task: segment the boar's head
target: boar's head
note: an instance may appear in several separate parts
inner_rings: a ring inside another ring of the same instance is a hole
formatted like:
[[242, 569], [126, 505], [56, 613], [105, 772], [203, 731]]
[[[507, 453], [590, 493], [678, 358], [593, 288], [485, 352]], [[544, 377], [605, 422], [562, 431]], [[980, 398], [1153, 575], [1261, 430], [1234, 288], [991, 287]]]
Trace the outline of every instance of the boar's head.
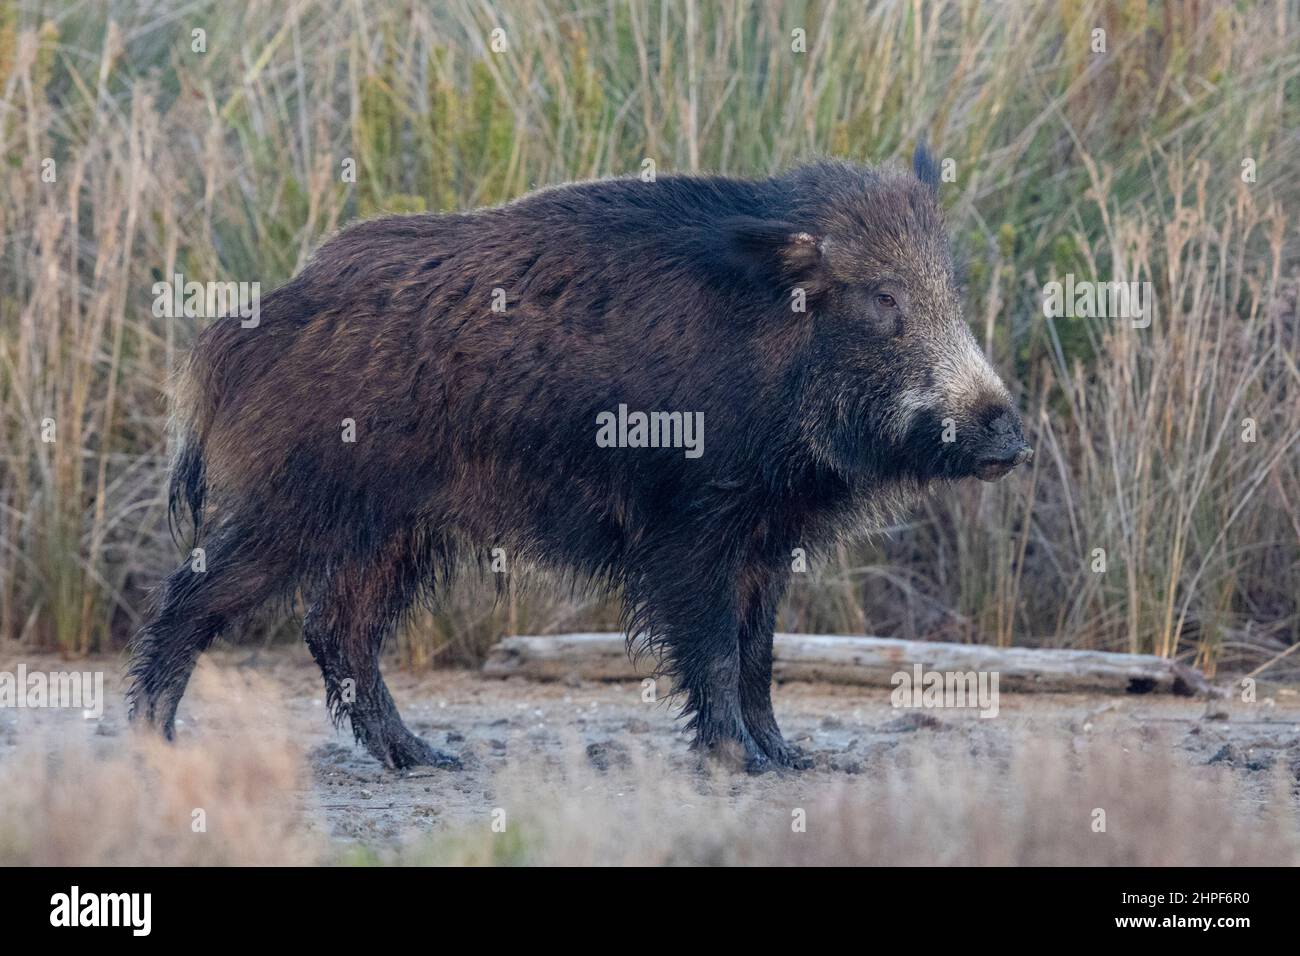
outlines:
[[946, 228], [938, 201], [938, 174], [933, 159], [919, 146], [911, 174], [880, 172], [830, 161], [800, 168], [783, 180], [789, 190], [789, 218], [733, 224], [733, 246], [782, 293], [783, 302], [804, 302], [801, 372], [800, 430], [822, 459], [837, 469], [919, 481], [973, 477], [994, 481], [1032, 457], [1018, 413], [1005, 386], [977, 344], [967, 324]]

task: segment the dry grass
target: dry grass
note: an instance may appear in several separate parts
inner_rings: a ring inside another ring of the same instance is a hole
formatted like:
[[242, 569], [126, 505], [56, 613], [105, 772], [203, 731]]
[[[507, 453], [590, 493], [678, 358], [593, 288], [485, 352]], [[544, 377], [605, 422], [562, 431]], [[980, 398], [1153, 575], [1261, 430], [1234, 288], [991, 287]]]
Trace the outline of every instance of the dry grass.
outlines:
[[[935, 740], [915, 743], [888, 768], [859, 776], [819, 777], [801, 784], [781, 782], [736, 796], [734, 777], [701, 778], [633, 755], [629, 768], [600, 773], [576, 750], [563, 762], [523, 761], [501, 774], [479, 827], [416, 836], [397, 854], [364, 852], [351, 861], [449, 865], [813, 865], [1118, 866], [1294, 865], [1300, 862], [1300, 838], [1284, 771], [1277, 774], [1267, 798], [1246, 792], [1241, 780], [1209, 768], [1190, 769], [1171, 755], [1165, 741], [1092, 740], [1075, 753], [1024, 738], [1006, 760], [973, 756], [966, 747]], [[505, 828], [497, 833], [490, 825], [492, 811], [504, 812]]]
[[[798, 584], [783, 614], [782, 629], [1095, 647], [1184, 655], [1206, 667], [1260, 663], [1294, 645], [1300, 628], [1300, 321], [1297, 317], [1300, 85], [1296, 0], [1243, 4], [1081, 0], [1028, 6], [951, 1], [805, 4], [535, 0], [493, 3], [191, 3], [181, 15], [161, 2], [16, 2], [0, 13], [0, 469], [0, 637], [75, 654], [117, 646], [138, 625], [146, 594], [176, 559], [163, 522], [164, 384], [194, 329], [151, 316], [152, 283], [179, 271], [193, 278], [278, 283], [291, 275], [326, 233], [373, 212], [468, 208], [517, 196], [538, 184], [642, 169], [767, 173], [817, 151], [869, 160], [899, 159], [922, 134], [958, 164], [947, 201], [970, 268], [970, 321], [1018, 392], [1040, 452], [1033, 475], [993, 488], [963, 488], [934, 502], [889, 538], [842, 551]], [[401, 640], [410, 663], [473, 662], [501, 632], [609, 627], [610, 606], [540, 590], [494, 605], [483, 588], [464, 587]], [[1042, 284], [1069, 271], [1090, 279], [1153, 281], [1159, 305], [1153, 328], [1139, 332], [1111, 322], [1041, 318]], [[510, 52], [486, 52], [488, 30], [505, 28]], [[1107, 54], [1091, 53], [1089, 30], [1107, 28]], [[789, 52], [794, 27], [807, 30], [808, 54]], [[1258, 183], [1240, 181], [1244, 157], [1258, 162]], [[357, 183], [340, 180], [344, 157], [358, 161]], [[206, 28], [207, 53], [191, 52], [193, 28]], [[1244, 418], [1256, 420], [1258, 441], [1241, 441]], [[1091, 570], [1095, 548], [1107, 552], [1107, 573]], [[40, 178], [45, 158], [56, 161], [54, 183]]]
[[[86, 742], [38, 738], [8, 754], [0, 767], [20, 768], [0, 794], [0, 865], [388, 865], [946, 865], [1251, 866], [1300, 864], [1300, 838], [1282, 770], [1263, 800], [1228, 771], [1182, 766], [1162, 745], [1096, 740], [1076, 754], [1025, 739], [1006, 764], [935, 743], [919, 744], [885, 772], [818, 780], [801, 793], [798, 785], [734, 796], [728, 777], [703, 778], [639, 758], [627, 769], [602, 775], [576, 753], [560, 765], [522, 760], [497, 777], [478, 826], [412, 834], [398, 851], [328, 841], [307, 825], [295, 804], [304, 769], [290, 744], [251, 732], [266, 725], [260, 717], [247, 733], [170, 747], [133, 739], [109, 752], [93, 752]], [[194, 809], [206, 811], [207, 833], [192, 832]], [[496, 833], [490, 824], [495, 810], [503, 811], [504, 829]], [[1094, 829], [1103, 810], [1105, 832]]]
[[282, 865], [316, 863], [321, 857], [322, 841], [302, 827], [298, 790], [305, 776], [302, 755], [288, 741], [272, 690], [253, 676], [205, 668], [197, 674], [197, 696], [220, 701], [211, 714], [211, 733], [170, 747], [153, 736], [130, 734], [107, 745], [92, 738], [94, 723], [87, 722], [83, 735], [38, 733], [0, 756], [0, 774], [7, 782], [0, 790], [0, 865], [78, 866], [101, 865]]
[[[860, 773], [820, 770], [792, 777], [701, 774], [644, 734], [609, 738], [605, 768], [598, 770], [572, 730], [565, 746], [511, 743], [509, 760], [481, 774], [438, 774], [414, 783], [369, 767], [361, 773], [367, 791], [345, 818], [382, 824], [357, 842], [332, 833], [324, 805], [342, 799], [328, 748], [309, 762], [301, 722], [323, 720], [320, 707], [303, 707], [296, 672], [203, 665], [197, 673], [179, 742], [170, 746], [129, 733], [111, 734], [118, 718], [98, 725], [70, 714], [18, 712], [17, 743], [0, 745], [0, 865], [1022, 865], [1300, 865], [1296, 747], [1281, 748], [1270, 770], [1249, 772], [1182, 752], [1156, 722], [1137, 729], [1106, 722], [1065, 735], [1048, 709], [1004, 738], [973, 736], [956, 721], [941, 732], [919, 731], [892, 745], [861, 751]], [[525, 684], [499, 708], [506, 715], [528, 701]], [[195, 810], [205, 812], [206, 833], [193, 830]], [[394, 818], [386, 807], [410, 802], [414, 805]], [[388, 820], [408, 830], [388, 838]], [[1104, 832], [1093, 829], [1104, 810]]]

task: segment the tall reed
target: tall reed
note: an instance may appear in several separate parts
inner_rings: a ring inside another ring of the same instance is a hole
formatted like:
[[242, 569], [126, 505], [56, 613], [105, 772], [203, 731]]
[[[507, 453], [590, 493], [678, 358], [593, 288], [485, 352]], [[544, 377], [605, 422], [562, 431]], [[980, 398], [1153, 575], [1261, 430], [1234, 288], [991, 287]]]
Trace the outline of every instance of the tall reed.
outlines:
[[[1018, 392], [1039, 452], [1033, 473], [995, 487], [964, 487], [937, 498], [889, 537], [843, 550], [795, 583], [783, 628], [1181, 653], [1203, 665], [1270, 658], [1296, 642], [1300, 599], [1300, 322], [1297, 318], [1300, 62], [1295, 0], [1249, 4], [1074, 0], [1034, 5], [953, 0], [806, 3], [535, 0], [425, 4], [73, 2], [21, 2], [0, 7], [0, 631], [0, 635], [77, 654], [117, 646], [138, 623], [147, 591], [178, 556], [166, 533], [162, 500], [166, 378], [195, 332], [190, 321], [154, 317], [152, 283], [173, 276], [276, 284], [292, 275], [324, 236], [361, 215], [468, 208], [503, 201], [542, 184], [593, 176], [707, 170], [762, 175], [814, 154], [897, 161], [923, 136], [953, 165], [945, 196], [967, 262], [971, 326]], [[410, 662], [472, 662], [501, 631], [610, 626], [609, 604], [533, 590], [499, 602], [468, 586], [449, 593], [445, 611], [408, 629], [399, 644]], [[1083, 279], [1151, 281], [1158, 306], [1152, 326], [1042, 317], [1043, 285], [1070, 272]]]

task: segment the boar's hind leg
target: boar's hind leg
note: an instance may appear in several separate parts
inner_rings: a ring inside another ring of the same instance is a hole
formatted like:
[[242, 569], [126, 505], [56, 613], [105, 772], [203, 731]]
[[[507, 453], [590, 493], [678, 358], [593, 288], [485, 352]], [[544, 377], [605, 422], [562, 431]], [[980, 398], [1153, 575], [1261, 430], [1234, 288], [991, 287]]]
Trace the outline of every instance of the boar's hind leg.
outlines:
[[362, 569], [353, 563], [337, 571], [318, 591], [304, 621], [304, 638], [324, 677], [328, 707], [336, 723], [347, 717], [358, 742], [389, 769], [402, 769], [419, 765], [459, 769], [460, 759], [431, 746], [406, 728], [380, 672], [380, 654], [384, 640], [415, 597], [418, 579], [408, 555], [397, 549], [393, 549]]
[[224, 628], [258, 607], [284, 587], [285, 575], [278, 572], [273, 552], [263, 548], [235, 522], [229, 522], [216, 529], [203, 543], [205, 568], [197, 571], [189, 560], [174, 571], [166, 581], [154, 613], [131, 644], [129, 710], [131, 721], [143, 719], [161, 731], [166, 739], [173, 739], [176, 710], [199, 657]]
[[777, 724], [771, 700], [772, 652], [776, 612], [785, 586], [783, 580], [759, 589], [749, 598], [739, 629], [740, 673], [740, 703], [745, 726], [758, 745], [774, 764], [788, 769], [805, 769], [811, 764], [797, 748], [785, 741]]

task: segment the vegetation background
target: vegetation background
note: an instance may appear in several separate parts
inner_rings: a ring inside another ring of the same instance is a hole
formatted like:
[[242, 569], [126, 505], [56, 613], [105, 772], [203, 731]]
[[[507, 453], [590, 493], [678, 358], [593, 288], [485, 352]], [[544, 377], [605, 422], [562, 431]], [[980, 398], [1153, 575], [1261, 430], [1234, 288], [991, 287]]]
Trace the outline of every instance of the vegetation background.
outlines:
[[[903, 161], [921, 136], [956, 166], [944, 197], [968, 271], [970, 324], [1017, 393], [1038, 453], [1032, 473], [939, 496], [889, 536], [847, 549], [800, 579], [782, 614], [781, 629], [1141, 651], [1182, 657], [1204, 667], [1259, 667], [1300, 644], [1300, 49], [1296, 1], [1130, 0], [805, 2], [578, 0], [140, 2], [0, 0], [0, 639], [74, 655], [120, 647], [141, 620], [149, 590], [181, 556], [165, 527], [165, 381], [197, 329], [152, 315], [152, 283], [181, 271], [188, 279], [282, 283], [342, 224], [382, 212], [438, 212], [504, 202], [540, 185], [590, 177], [703, 170], [762, 176], [819, 153], [866, 161]], [[549, 587], [517, 588], [502, 602], [470, 575], [437, 612], [412, 621], [397, 642], [407, 664], [474, 664], [501, 633], [613, 627], [609, 604]], [[1145, 331], [1111, 320], [1043, 318], [1043, 283], [1065, 276], [1154, 283], [1158, 313]], [[269, 619], [240, 636], [256, 643], [289, 633]], [[356, 160], [356, 183], [342, 179], [344, 159]], [[1245, 418], [1256, 422], [1257, 441], [1242, 441]], [[793, 50], [794, 30], [806, 31], [806, 53]], [[489, 49], [498, 27], [509, 49]]]

